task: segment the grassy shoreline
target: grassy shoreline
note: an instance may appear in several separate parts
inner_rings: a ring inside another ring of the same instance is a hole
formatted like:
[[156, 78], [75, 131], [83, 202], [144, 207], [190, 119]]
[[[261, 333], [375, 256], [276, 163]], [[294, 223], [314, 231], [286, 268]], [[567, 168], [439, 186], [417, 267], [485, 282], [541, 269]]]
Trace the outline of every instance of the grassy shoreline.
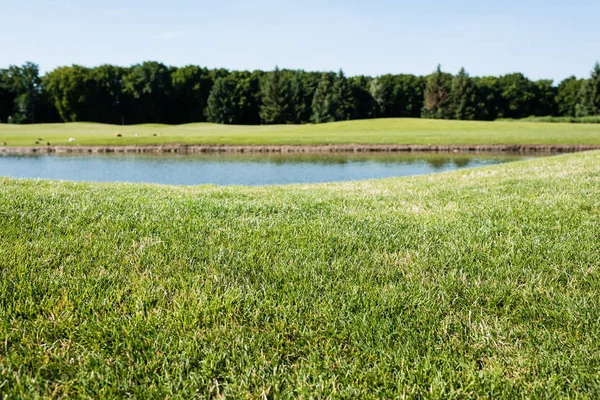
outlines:
[[[41, 144], [83, 146], [122, 145], [201, 144], [226, 145], [312, 145], [335, 144], [396, 144], [419, 145], [493, 145], [497, 144], [562, 145], [600, 145], [600, 124], [545, 123], [541, 122], [499, 121], [490, 122], [413, 119], [376, 119], [368, 120], [348, 121], [316, 125], [237, 126], [200, 123], [174, 126], [154, 124], [120, 126], [90, 123], [19, 125], [0, 124], [0, 142], [6, 142], [8, 146], [35, 146], [39, 138]], [[114, 133], [120, 133], [122, 137], [116, 137]], [[69, 142], [69, 138], [74, 138], [75, 142]]]
[[594, 151], [426, 176], [330, 184], [259, 187], [176, 186], [58, 182], [0, 178], [0, 270], [0, 396], [19, 397], [173, 397], [214, 396], [237, 397], [398, 397], [403, 395], [436, 398], [599, 397], [600, 386], [600, 152]]

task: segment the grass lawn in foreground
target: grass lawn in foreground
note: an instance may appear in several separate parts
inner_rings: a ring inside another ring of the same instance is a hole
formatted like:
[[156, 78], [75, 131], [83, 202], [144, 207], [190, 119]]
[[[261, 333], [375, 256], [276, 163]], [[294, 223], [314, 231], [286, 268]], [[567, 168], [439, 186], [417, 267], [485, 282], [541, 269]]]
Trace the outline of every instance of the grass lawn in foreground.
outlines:
[[[91, 123], [84, 123], [17, 125], [0, 124], [0, 142], [6, 142], [8, 146], [34, 146], [38, 138], [43, 146], [49, 141], [52, 145], [132, 145], [178, 143], [185, 144], [233, 144], [237, 145], [336, 144], [429, 144], [433, 145], [458, 144], [600, 144], [600, 124], [584, 124], [502, 121], [489, 122], [483, 121], [460, 121], [413, 119], [376, 119], [370, 120], [349, 121], [315, 125], [238, 126], [201, 123], [182, 125], [159, 125], [153, 124], [121, 126]], [[114, 137], [118, 131], [123, 137]], [[68, 138], [74, 138], [76, 142], [69, 142]], [[158, 132], [161, 136], [151, 136]]]
[[541, 398], [573, 397], [597, 399], [600, 395], [600, 152], [588, 152], [426, 176], [343, 183], [265, 187], [170, 186], [0, 179], [0, 397], [168, 397], [221, 396], [234, 398], [293, 397], [322, 397]]

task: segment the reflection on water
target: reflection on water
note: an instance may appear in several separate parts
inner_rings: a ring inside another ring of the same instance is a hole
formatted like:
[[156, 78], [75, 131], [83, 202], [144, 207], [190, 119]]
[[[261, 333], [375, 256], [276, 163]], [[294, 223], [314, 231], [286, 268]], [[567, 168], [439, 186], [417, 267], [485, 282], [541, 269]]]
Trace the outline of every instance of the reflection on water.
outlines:
[[491, 165], [530, 158], [519, 154], [462, 154], [418, 153], [387, 153], [279, 154], [223, 154], [163, 155], [132, 154], [72, 155], [0, 155], [0, 176], [86, 181], [113, 182], [138, 182], [191, 185], [208, 183], [222, 185], [259, 185], [341, 181], [414, 175]]

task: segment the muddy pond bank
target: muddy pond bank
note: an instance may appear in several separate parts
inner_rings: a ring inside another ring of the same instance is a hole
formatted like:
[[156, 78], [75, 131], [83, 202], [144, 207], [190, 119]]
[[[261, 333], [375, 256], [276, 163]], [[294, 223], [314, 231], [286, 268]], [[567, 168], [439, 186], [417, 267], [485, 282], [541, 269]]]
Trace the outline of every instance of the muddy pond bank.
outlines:
[[205, 153], [352, 153], [375, 152], [429, 152], [452, 153], [519, 153], [523, 154], [546, 153], [566, 153], [600, 149], [600, 145], [504, 145], [500, 144], [494, 145], [396, 145], [342, 144], [320, 145], [204, 145], [167, 144], [163, 145], [95, 145], [91, 146], [83, 145], [61, 145], [14, 147], [4, 146], [0, 147], [0, 153], [9, 154], [24, 154], [77, 153], [81, 154], [90, 153], [180, 153], [184, 154]]

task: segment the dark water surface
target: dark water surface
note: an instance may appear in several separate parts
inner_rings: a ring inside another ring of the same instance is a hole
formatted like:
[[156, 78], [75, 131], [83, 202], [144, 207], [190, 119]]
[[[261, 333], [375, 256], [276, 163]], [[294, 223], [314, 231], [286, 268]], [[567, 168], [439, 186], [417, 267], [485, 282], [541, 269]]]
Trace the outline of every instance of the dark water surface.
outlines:
[[487, 154], [376, 153], [363, 154], [347, 153], [324, 154], [228, 154], [175, 155], [130, 155], [126, 154], [92, 155], [0, 155], [0, 176], [80, 181], [115, 182], [137, 182], [190, 185], [199, 184], [238, 185], [260, 185], [327, 182], [428, 174], [438, 172], [491, 165], [524, 159], [532, 157], [516, 154], [491, 155]]

